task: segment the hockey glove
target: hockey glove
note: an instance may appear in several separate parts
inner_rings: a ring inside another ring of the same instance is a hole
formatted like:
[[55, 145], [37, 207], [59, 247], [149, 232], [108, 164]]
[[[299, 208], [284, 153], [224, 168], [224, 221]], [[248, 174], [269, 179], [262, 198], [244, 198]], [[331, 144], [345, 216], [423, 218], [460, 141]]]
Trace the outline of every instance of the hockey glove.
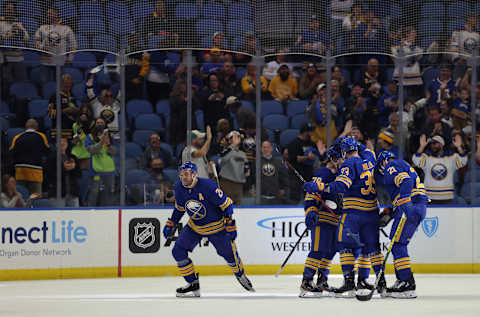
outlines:
[[227, 220], [226, 221], [225, 227], [228, 237], [229, 235], [230, 240], [235, 240], [237, 236], [237, 231], [236, 224], [235, 220], [231, 219]]
[[393, 213], [391, 208], [384, 208], [382, 212], [381, 212], [379, 216], [380, 216], [379, 224], [380, 228], [382, 228], [388, 225], [388, 224], [393, 218]]
[[315, 211], [312, 211], [308, 212], [305, 218], [305, 224], [308, 229], [313, 229], [318, 223], [318, 216], [316, 212]]
[[307, 192], [308, 193], [317, 193], [322, 192], [325, 188], [325, 187], [324, 183], [320, 182], [318, 182], [314, 180], [306, 183], [302, 185], [303, 190]]
[[163, 235], [167, 240], [173, 233], [174, 229], [176, 225], [173, 221], [169, 219], [166, 223], [163, 229]]

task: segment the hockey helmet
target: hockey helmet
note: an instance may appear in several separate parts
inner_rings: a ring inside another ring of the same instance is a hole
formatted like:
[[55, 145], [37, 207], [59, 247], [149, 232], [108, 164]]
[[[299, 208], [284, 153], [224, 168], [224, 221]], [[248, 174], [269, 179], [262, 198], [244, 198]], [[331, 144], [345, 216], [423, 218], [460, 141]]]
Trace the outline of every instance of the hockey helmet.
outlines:
[[355, 151], [358, 151], [358, 144], [355, 138], [353, 137], [346, 137], [342, 139], [340, 143], [340, 146], [342, 157], [345, 157], [347, 153]]
[[393, 159], [395, 158], [395, 154], [390, 151], [388, 151], [384, 150], [379, 153], [376, 163], [376, 166], [379, 172], [380, 172], [383, 176], [385, 167], [383, 164], [383, 162], [388, 162], [389, 159]]

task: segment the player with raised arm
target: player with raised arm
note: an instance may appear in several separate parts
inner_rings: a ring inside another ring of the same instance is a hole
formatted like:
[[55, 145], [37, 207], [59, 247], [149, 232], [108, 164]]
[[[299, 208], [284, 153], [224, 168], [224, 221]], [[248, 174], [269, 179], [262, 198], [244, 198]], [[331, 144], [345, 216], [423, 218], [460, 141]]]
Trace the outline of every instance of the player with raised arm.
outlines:
[[[328, 284], [328, 275], [331, 261], [336, 253], [336, 235], [339, 218], [337, 215], [332, 215], [331, 210], [336, 213], [341, 211], [341, 199], [340, 195], [325, 193], [319, 195], [307, 193], [304, 200], [305, 218], [305, 223], [311, 234], [311, 249], [306, 259], [305, 264], [302, 283], [300, 287], [300, 293], [299, 297], [305, 297], [321, 295], [323, 291], [330, 291]], [[320, 168], [314, 171], [313, 178], [314, 182], [319, 183], [328, 183], [334, 181], [338, 167], [341, 163], [341, 156], [338, 144], [334, 144], [328, 149], [327, 154], [328, 161], [325, 167]], [[317, 283], [315, 286], [312, 279], [318, 271]], [[325, 207], [321, 200], [323, 200], [330, 210]]]
[[[355, 261], [354, 250], [361, 249], [359, 259], [372, 259], [372, 266], [377, 275], [380, 271], [383, 260], [380, 250], [379, 237], [379, 216], [373, 175], [375, 163], [372, 159], [362, 159], [359, 154], [359, 147], [354, 137], [348, 137], [341, 140], [340, 147], [345, 160], [340, 167], [338, 175], [333, 182], [327, 184], [310, 182], [303, 186], [307, 192], [322, 192], [343, 194], [343, 212], [337, 232], [337, 241], [344, 278], [344, 284], [339, 288], [333, 289], [336, 297], [354, 297], [355, 293], [354, 268]], [[357, 285], [357, 293], [368, 292], [374, 288], [360, 275]], [[385, 283], [383, 278], [378, 289], [378, 293], [384, 293]], [[381, 257], [381, 261], [377, 262], [376, 257]]]
[[233, 212], [233, 205], [231, 199], [224, 194], [214, 181], [204, 178], [197, 178], [197, 166], [189, 160], [179, 168], [180, 180], [175, 187], [175, 203], [173, 212], [163, 229], [164, 238], [169, 238], [185, 212], [190, 216], [188, 223], [180, 233], [171, 252], [177, 263], [180, 273], [188, 283], [185, 287], [177, 288], [176, 293], [177, 297], [200, 297], [199, 275], [195, 271], [192, 260], [188, 256], [188, 252], [192, 252], [200, 241], [202, 237], [206, 237], [213, 245], [219, 255], [223, 257], [231, 268], [240, 284], [248, 291], [254, 291], [253, 286], [245, 274], [242, 262], [233, 242], [237, 235], [235, 221], [231, 219]]
[[377, 166], [377, 170], [383, 177], [383, 183], [393, 203], [393, 212], [383, 212], [380, 216], [380, 226], [384, 228], [393, 217], [394, 221], [391, 230], [390, 239], [392, 239], [395, 232], [403, 215], [407, 218], [402, 228], [400, 228], [400, 233], [392, 248], [392, 252], [394, 259], [394, 266], [397, 279], [393, 287], [387, 289], [387, 294], [395, 298], [416, 298], [416, 288], [407, 247], [418, 227], [425, 217], [426, 213], [426, 207], [428, 200], [425, 189], [414, 169], [404, 160], [395, 159], [395, 155], [391, 152], [387, 151], [383, 151], [378, 155]]

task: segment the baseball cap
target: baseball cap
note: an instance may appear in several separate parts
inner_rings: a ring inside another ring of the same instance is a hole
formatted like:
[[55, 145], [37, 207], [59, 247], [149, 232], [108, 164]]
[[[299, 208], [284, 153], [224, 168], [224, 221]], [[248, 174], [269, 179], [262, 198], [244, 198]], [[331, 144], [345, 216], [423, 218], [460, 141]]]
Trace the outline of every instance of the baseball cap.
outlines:
[[322, 89], [326, 88], [326, 84], [325, 83], [321, 83], [317, 86], [316, 91], [318, 92]]
[[289, 69], [289, 67], [286, 63], [282, 63], [282, 65], [281, 63], [278, 69], [279, 72], [281, 70], [279, 69], [285, 68]]
[[387, 131], [382, 131], [378, 136], [378, 138], [383, 140], [390, 144], [393, 144], [393, 140], [394, 136], [391, 132]]
[[223, 33], [222, 32], [218, 32], [218, 31], [214, 33], [213, 36], [214, 37], [218, 36], [219, 35], [223, 35]]
[[238, 103], [240, 102], [238, 98], [235, 96], [229, 96], [226, 101], [226, 105], [228, 105]]
[[221, 51], [220, 53], [220, 49], [216, 48], [212, 48], [210, 51], [210, 54], [219, 55], [220, 55]]
[[198, 138], [204, 138], [205, 136], [207, 134], [198, 130], [192, 130], [191, 135], [192, 140]]
[[445, 143], [445, 142], [442, 136], [438, 135], [436, 135], [431, 138], [430, 138], [428, 143], [435, 142], [441, 143], [444, 147]]

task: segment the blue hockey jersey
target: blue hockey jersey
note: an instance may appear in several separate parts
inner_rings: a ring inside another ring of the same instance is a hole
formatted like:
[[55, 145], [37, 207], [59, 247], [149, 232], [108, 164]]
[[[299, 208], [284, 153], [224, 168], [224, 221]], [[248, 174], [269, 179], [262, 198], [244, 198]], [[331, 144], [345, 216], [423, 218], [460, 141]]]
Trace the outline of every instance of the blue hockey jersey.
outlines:
[[191, 189], [184, 187], [180, 181], [175, 185], [175, 210], [183, 214], [187, 212], [190, 218], [187, 225], [192, 228], [197, 233], [201, 235], [210, 235], [221, 231], [225, 229], [224, 220], [224, 212], [228, 208], [232, 206], [232, 200], [227, 196], [223, 192], [214, 181], [204, 178], [198, 178], [197, 184]]
[[[318, 195], [314, 194], [307, 193], [304, 202], [305, 216], [310, 212], [316, 212], [318, 216], [319, 222], [322, 222], [337, 226], [340, 218], [336, 215], [332, 215], [332, 213], [325, 208], [321, 202]], [[321, 183], [329, 183], [335, 180], [336, 175], [327, 167], [323, 167], [314, 171], [313, 179]], [[331, 211], [335, 213], [340, 213], [339, 202], [338, 195], [330, 193], [322, 192], [321, 194], [321, 198], [323, 201], [330, 200], [337, 204], [337, 209]]]
[[365, 160], [360, 157], [353, 157], [346, 159], [339, 169], [339, 175], [334, 179], [336, 180], [328, 185], [328, 191], [332, 193], [344, 193], [343, 200], [343, 213], [359, 212], [362, 213], [366, 211], [376, 211], [378, 210], [374, 179], [373, 175], [375, 164], [370, 160]]
[[383, 183], [387, 192], [390, 196], [394, 207], [411, 201], [415, 203], [424, 202], [428, 201], [424, 185], [415, 171], [408, 163], [403, 160], [398, 160], [398, 159], [389, 162], [386, 166], [383, 178]]
[[[431, 82], [428, 87], [428, 91], [430, 92], [430, 98], [428, 101], [429, 104], [434, 105], [440, 106], [441, 100], [442, 100], [441, 91], [440, 86], [441, 88], [442, 82], [438, 79], [440, 78], [437, 78]], [[455, 81], [451, 78], [447, 83], [446, 87], [444, 91], [446, 95], [446, 98], [452, 98], [456, 90]]]

